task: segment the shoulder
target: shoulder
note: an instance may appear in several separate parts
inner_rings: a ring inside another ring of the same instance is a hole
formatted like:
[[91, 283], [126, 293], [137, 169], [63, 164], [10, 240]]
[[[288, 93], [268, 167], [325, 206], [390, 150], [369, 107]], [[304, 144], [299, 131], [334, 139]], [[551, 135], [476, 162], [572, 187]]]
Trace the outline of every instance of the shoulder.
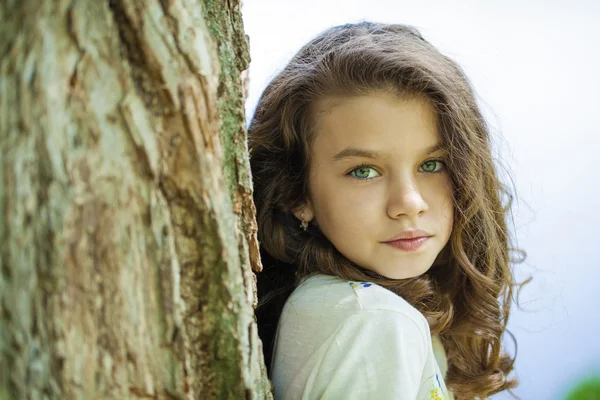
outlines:
[[278, 327], [272, 367], [274, 384], [277, 393], [310, 393], [309, 398], [350, 398], [345, 395], [350, 387], [358, 393], [385, 393], [388, 399], [391, 393], [398, 394], [395, 398], [415, 398], [419, 383], [429, 356], [429, 328], [424, 317], [401, 297], [382, 287], [368, 282], [350, 282], [336, 277], [319, 274], [309, 277], [300, 283], [288, 299], [282, 312]]
[[334, 324], [338, 324], [350, 318], [361, 320], [367, 319], [373, 323], [383, 322], [387, 324], [394, 323], [400, 323], [413, 325], [425, 336], [429, 336], [429, 326], [423, 315], [403, 298], [387, 289], [374, 283], [346, 281], [338, 277], [321, 274], [315, 274], [302, 281], [289, 298], [284, 309], [284, 313], [296, 313], [303, 318], [321, 320], [325, 319]]

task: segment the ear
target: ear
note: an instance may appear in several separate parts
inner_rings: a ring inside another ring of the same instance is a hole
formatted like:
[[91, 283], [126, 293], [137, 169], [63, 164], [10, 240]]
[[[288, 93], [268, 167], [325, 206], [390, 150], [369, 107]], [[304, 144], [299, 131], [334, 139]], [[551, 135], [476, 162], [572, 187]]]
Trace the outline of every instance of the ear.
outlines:
[[314, 211], [312, 206], [309, 201], [308, 203], [305, 203], [298, 207], [292, 210], [292, 212], [296, 218], [300, 221], [304, 221], [309, 222], [313, 220], [314, 216]]

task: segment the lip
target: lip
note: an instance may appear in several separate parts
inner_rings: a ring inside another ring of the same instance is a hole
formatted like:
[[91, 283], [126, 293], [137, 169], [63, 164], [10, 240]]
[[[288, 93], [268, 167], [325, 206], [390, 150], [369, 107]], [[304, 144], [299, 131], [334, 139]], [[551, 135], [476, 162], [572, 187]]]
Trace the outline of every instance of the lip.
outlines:
[[414, 251], [421, 247], [430, 237], [423, 236], [419, 237], [410, 239], [400, 239], [393, 241], [384, 242], [385, 244], [398, 249], [406, 251]]
[[386, 243], [394, 242], [400, 240], [405, 240], [421, 238], [428, 238], [432, 236], [431, 234], [423, 230], [419, 229], [409, 229], [402, 232], [383, 242]]
[[414, 251], [421, 247], [432, 235], [427, 232], [423, 230], [417, 229], [410, 229], [404, 231], [388, 240], [383, 243], [395, 248], [406, 251]]

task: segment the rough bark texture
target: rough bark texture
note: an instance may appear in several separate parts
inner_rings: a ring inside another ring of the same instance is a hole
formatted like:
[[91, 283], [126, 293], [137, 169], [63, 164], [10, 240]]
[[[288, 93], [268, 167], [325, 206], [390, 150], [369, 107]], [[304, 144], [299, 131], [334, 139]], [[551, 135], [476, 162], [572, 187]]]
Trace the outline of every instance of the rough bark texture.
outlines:
[[240, 72], [248, 67], [249, 56], [237, 0], [53, 0], [1, 0], [0, 13], [0, 398], [32, 399], [59, 398], [256, 399], [271, 398], [252, 308], [255, 303], [254, 271], [260, 270], [247, 154]]

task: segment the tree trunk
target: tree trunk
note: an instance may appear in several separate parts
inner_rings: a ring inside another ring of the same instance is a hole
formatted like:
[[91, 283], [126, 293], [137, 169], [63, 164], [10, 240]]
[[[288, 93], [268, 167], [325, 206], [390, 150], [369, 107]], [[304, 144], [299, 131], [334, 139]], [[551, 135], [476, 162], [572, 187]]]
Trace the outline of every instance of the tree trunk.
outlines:
[[254, 272], [260, 269], [247, 149], [240, 72], [249, 66], [247, 40], [243, 30], [238, 0], [53, 0], [0, 0], [0, 399], [154, 398], [159, 399], [263, 399], [271, 396], [252, 310], [256, 301]]

